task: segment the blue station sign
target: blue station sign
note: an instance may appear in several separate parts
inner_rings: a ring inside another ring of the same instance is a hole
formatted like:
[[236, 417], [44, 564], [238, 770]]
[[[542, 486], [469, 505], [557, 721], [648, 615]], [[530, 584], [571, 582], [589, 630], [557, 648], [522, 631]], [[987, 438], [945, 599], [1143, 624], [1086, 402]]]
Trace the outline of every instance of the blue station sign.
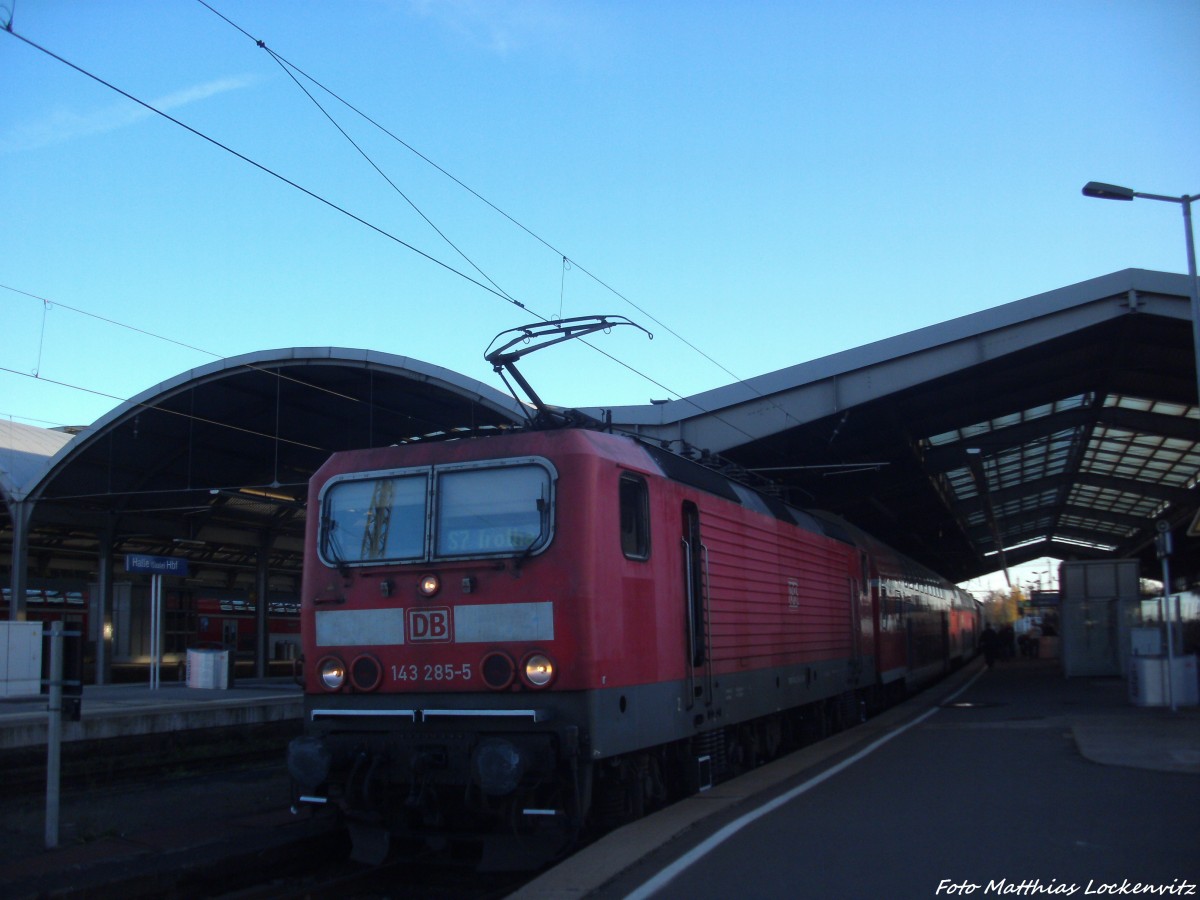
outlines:
[[127, 572], [137, 572], [184, 577], [188, 575], [188, 560], [184, 558], [158, 556], [135, 554], [127, 554], [125, 558], [125, 568]]

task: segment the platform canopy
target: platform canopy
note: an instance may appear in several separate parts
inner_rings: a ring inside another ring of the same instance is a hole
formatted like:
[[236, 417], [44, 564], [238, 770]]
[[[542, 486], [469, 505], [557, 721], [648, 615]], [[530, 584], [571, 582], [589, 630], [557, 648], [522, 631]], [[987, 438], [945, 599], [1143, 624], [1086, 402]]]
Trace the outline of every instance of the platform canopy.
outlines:
[[[1158, 573], [1152, 538], [1163, 521], [1175, 536], [1174, 572], [1194, 584], [1200, 576], [1200, 539], [1185, 536], [1198, 508], [1200, 418], [1186, 276], [1128, 269], [667, 404], [611, 409], [613, 425], [696, 455], [708, 450], [767, 480], [794, 505], [832, 510], [957, 582], [1038, 557], [1138, 556], [1148, 577]], [[307, 478], [334, 450], [384, 445], [455, 428], [504, 428], [523, 418], [517, 402], [484, 384], [421, 361], [363, 350], [291, 348], [222, 360], [154, 386], [73, 435], [13, 425], [0, 429], [0, 566], [13, 584], [42, 578], [94, 579], [99, 557], [135, 554], [187, 556], [193, 583], [262, 590], [298, 594]]]
[[1153, 543], [1159, 527], [1168, 527], [1174, 537], [1174, 573], [1193, 585], [1200, 576], [1200, 537], [1186, 536], [1200, 506], [1200, 429], [1193, 329], [1187, 276], [1140, 270], [1125, 270], [673, 402], [612, 410], [613, 424], [699, 455], [706, 450], [774, 481], [789, 502], [832, 510], [957, 582], [1045, 556], [1060, 558], [1139, 557], [1148, 578], [1160, 572]]

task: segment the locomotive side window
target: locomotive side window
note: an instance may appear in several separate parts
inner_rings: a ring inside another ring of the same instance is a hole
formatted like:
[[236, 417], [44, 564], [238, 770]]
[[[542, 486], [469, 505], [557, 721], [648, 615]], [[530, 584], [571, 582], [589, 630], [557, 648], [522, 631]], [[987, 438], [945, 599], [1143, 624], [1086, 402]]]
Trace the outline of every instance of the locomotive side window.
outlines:
[[550, 472], [537, 464], [442, 471], [439, 475], [434, 556], [439, 557], [473, 556], [533, 551], [545, 545], [550, 538]]
[[423, 473], [398, 476], [341, 481], [331, 486], [324, 498], [320, 546], [321, 558], [333, 563], [351, 563], [380, 560], [420, 559], [424, 554], [427, 478]]
[[650, 540], [648, 490], [645, 480], [635, 475], [625, 474], [620, 478], [619, 487], [620, 534], [622, 551], [627, 558], [642, 560], [648, 559], [650, 552]]

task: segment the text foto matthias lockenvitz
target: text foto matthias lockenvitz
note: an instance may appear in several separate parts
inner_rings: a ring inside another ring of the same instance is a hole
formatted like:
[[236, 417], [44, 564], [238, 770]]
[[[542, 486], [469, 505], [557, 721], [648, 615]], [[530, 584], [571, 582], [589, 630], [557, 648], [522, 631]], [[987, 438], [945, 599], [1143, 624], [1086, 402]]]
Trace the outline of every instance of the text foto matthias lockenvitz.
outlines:
[[1089, 880], [1086, 884], [1054, 880], [1044, 881], [1037, 879], [1013, 880], [1004, 878], [977, 883], [966, 880], [941, 879], [935, 895], [948, 896], [1033, 896], [1044, 895], [1071, 896], [1078, 893], [1082, 896], [1101, 896], [1112, 897], [1142, 895], [1157, 896], [1196, 896], [1197, 884], [1180, 877], [1169, 883], [1136, 882], [1127, 879], [1119, 882]]

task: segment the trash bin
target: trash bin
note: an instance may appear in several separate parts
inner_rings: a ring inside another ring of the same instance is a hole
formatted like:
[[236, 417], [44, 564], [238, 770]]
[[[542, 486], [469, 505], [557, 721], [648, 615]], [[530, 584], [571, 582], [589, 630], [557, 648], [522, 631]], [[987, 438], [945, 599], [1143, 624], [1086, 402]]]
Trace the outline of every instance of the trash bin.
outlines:
[[1170, 662], [1165, 656], [1142, 656], [1132, 658], [1129, 681], [1131, 702], [1139, 706], [1167, 706], [1173, 701], [1175, 706], [1193, 706], [1199, 703], [1197, 683], [1197, 656], [1174, 657]]
[[187, 651], [187, 687], [203, 689], [225, 689], [232, 686], [232, 655], [229, 650], [206, 648], [192, 648]]

